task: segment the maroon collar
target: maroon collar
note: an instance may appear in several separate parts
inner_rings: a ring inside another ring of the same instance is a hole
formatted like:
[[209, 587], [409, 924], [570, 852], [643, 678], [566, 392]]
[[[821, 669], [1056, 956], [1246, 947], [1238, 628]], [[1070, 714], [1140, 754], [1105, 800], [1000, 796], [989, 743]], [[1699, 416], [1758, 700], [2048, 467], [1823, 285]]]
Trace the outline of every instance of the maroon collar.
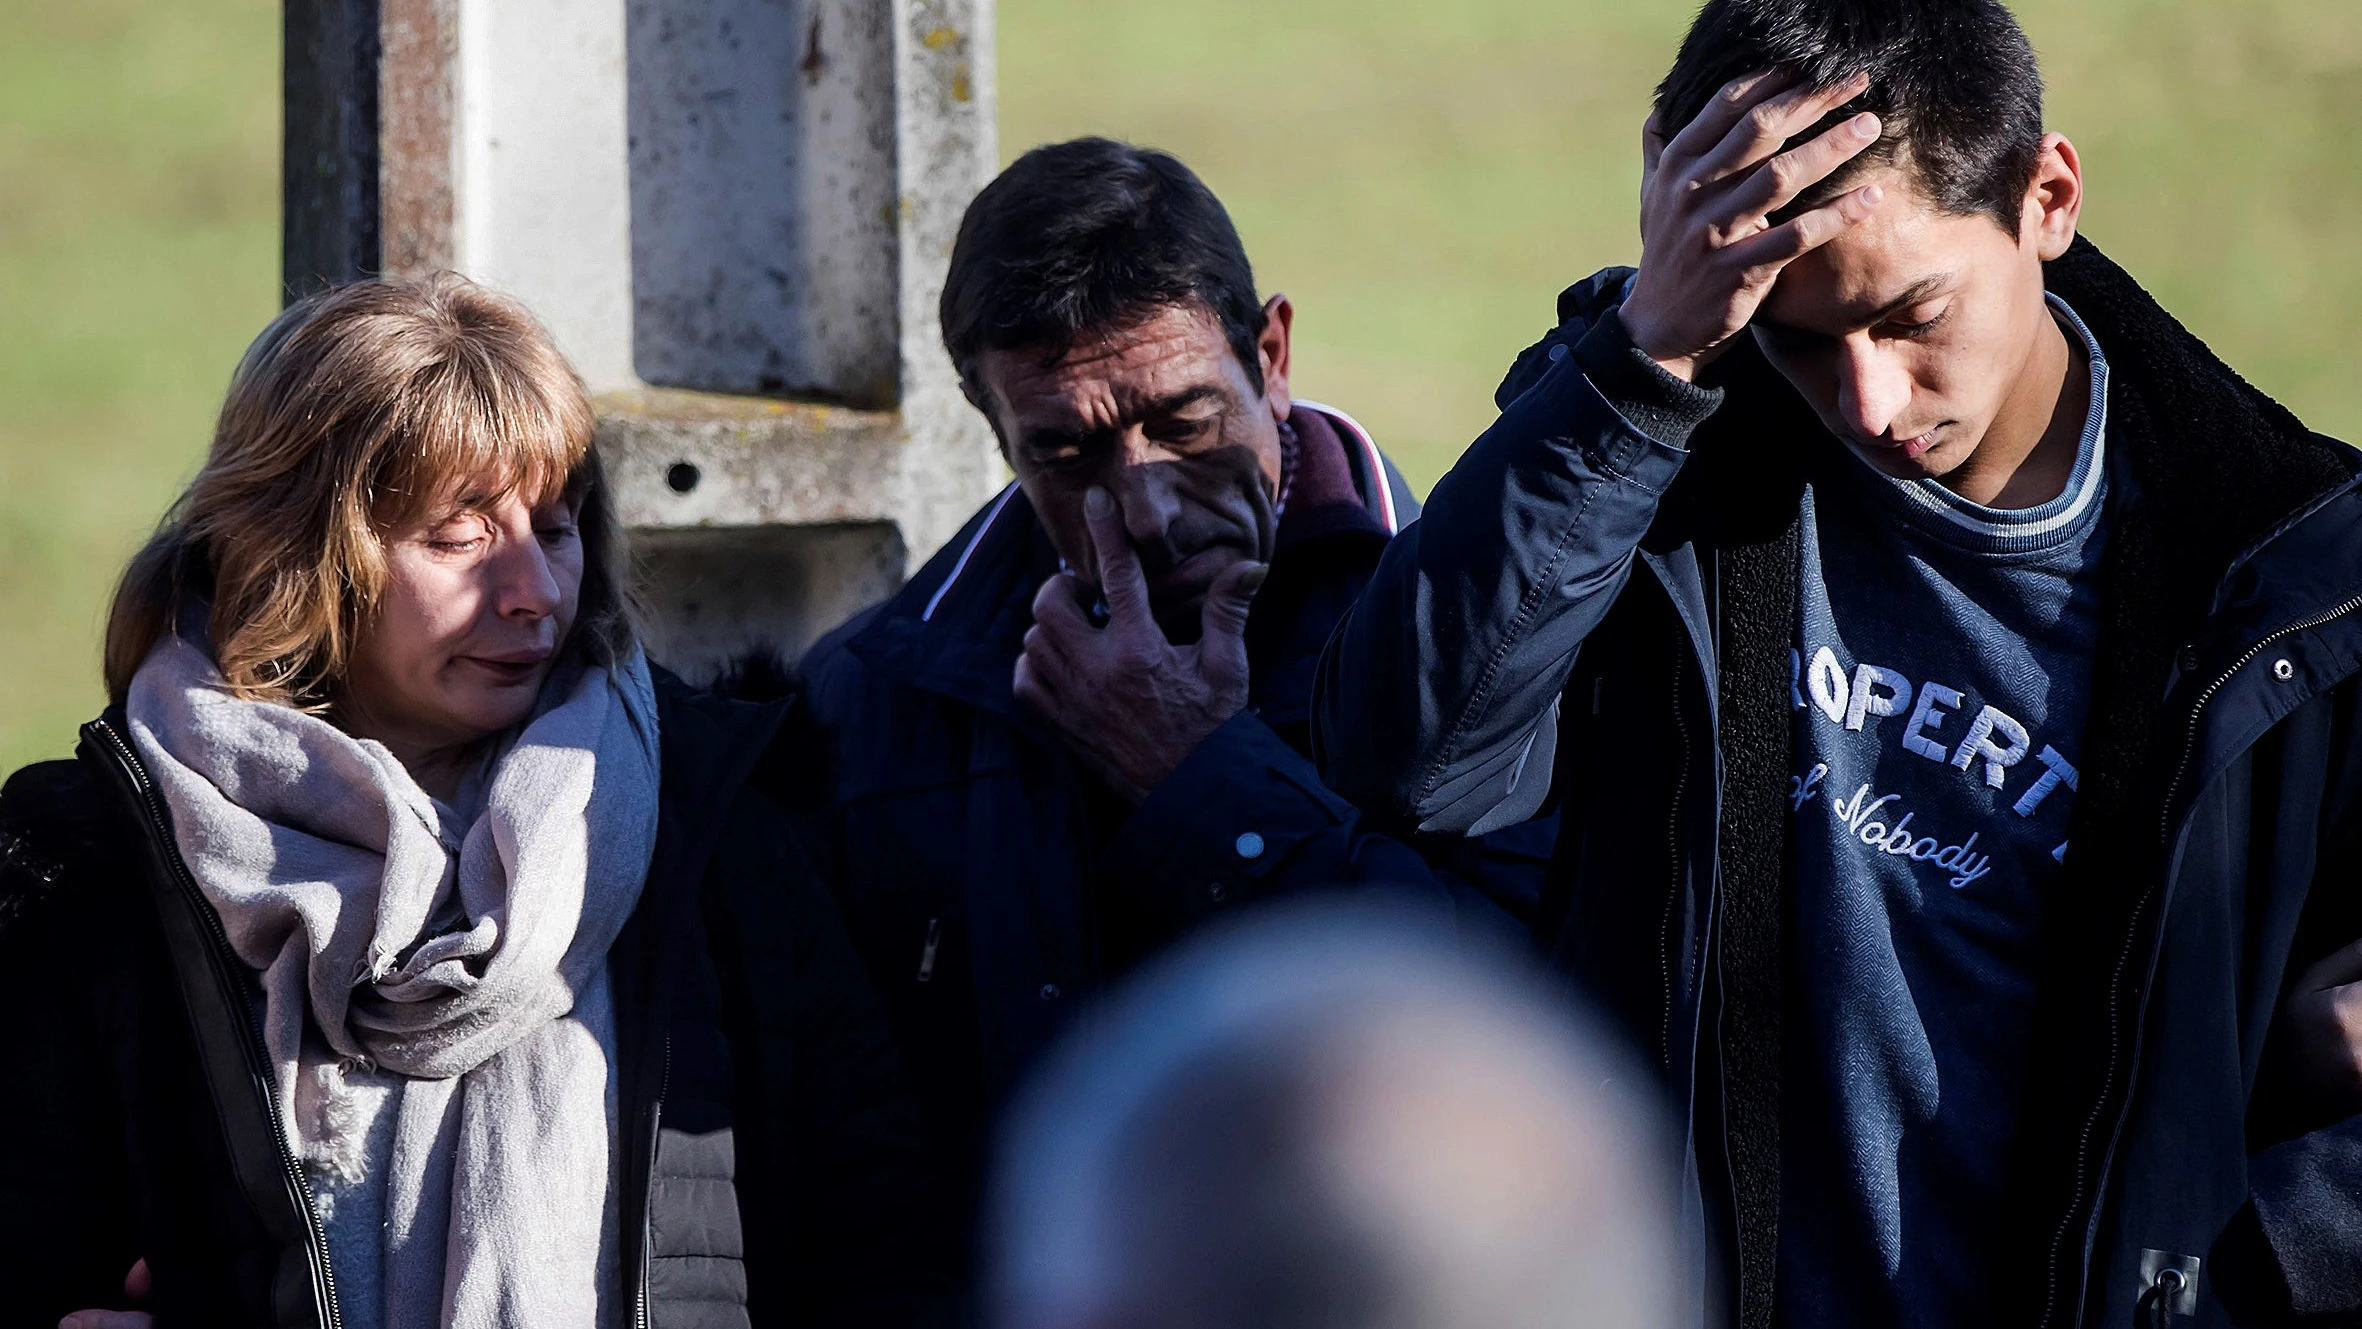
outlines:
[[1288, 422], [1298, 437], [1298, 457], [1292, 484], [1277, 535], [1278, 548], [1345, 531], [1373, 532], [1383, 537], [1392, 534], [1359, 490], [1347, 451], [1349, 443], [1339, 425], [1324, 411], [1300, 405], [1293, 408]]

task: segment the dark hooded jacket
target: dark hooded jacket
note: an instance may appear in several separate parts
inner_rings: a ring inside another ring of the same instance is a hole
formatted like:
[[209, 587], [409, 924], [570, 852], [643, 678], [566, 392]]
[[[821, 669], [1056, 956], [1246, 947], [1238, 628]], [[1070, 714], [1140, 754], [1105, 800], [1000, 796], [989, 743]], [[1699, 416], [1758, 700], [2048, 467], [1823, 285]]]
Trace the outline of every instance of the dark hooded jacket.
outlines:
[[[778, 725], [777, 710], [700, 695], [659, 674], [661, 788], [657, 844], [642, 901], [609, 954], [618, 1025], [627, 1323], [640, 1326], [916, 1324], [938, 1312], [940, 1281], [929, 1262], [932, 1195], [921, 1179], [916, 1113], [884, 1026], [831, 904], [779, 811], [748, 786], [748, 774]], [[125, 1272], [141, 1257], [151, 1266], [158, 1324], [327, 1328], [340, 1322], [333, 1273], [302, 1170], [282, 1140], [260, 1033], [260, 984], [230, 949], [174, 846], [167, 811], [132, 749], [120, 709], [84, 727], [78, 760], [26, 767], [0, 791], [0, 1066], [0, 1326], [52, 1328], [66, 1311], [120, 1305]]]
[[[2355, 458], [2241, 380], [2086, 241], [2046, 273], [2108, 354], [2112, 501], [2090, 724], [2064, 877], [2048, 922], [2028, 1101], [2010, 1169], [2013, 1257], [1995, 1267], [1992, 1323], [2037, 1326], [2335, 1322], [2362, 1312], [2362, 1125], [2295, 1090], [2274, 1020], [2298, 973], [2362, 931], [2362, 506]], [[1345, 795], [1440, 831], [1517, 818], [1550, 799], [1564, 819], [1539, 936], [1658, 1063], [1687, 1117], [1709, 1238], [1728, 1257], [1727, 1309], [1749, 1329], [1772, 1322], [1779, 1227], [1779, 1103], [1788, 948], [1782, 944], [1800, 497], [1817, 419], [1746, 342], [1717, 368], [1724, 397], [1683, 449], [1661, 441], [1681, 395], [1652, 387], [1613, 310], [1628, 274], [1617, 270], [1568, 291], [1557, 331], [1523, 356], [1501, 391], [1502, 417], [1436, 489], [1423, 520], [1397, 540], [1324, 659], [1315, 721], [1324, 771]]]
[[[1311, 679], [1322, 645], [1415, 500], [1363, 431], [1345, 415], [1300, 402], [1294, 415], [1306, 471], [1333, 477], [1292, 499], [1282, 516], [1275, 555], [1249, 619], [1250, 707], [1203, 741], [1136, 810], [1122, 805], [1075, 762], [1058, 737], [1016, 704], [1011, 683], [1036, 592], [1060, 565], [1022, 490], [1012, 484], [892, 598], [858, 616], [806, 655], [803, 719], [817, 735], [791, 734], [766, 776], [810, 824], [813, 850], [839, 888], [847, 922], [889, 1011], [954, 1184], [955, 1213], [973, 1214], [992, 1123], [1008, 1090], [1090, 995], [1138, 958], [1200, 920], [1277, 891], [1379, 885], [1425, 901], [1450, 925], [1508, 932], [1539, 896], [1548, 826], [1481, 844], [1395, 834], [1324, 787], [1306, 754]], [[810, 749], [830, 755], [826, 770], [802, 762]]]

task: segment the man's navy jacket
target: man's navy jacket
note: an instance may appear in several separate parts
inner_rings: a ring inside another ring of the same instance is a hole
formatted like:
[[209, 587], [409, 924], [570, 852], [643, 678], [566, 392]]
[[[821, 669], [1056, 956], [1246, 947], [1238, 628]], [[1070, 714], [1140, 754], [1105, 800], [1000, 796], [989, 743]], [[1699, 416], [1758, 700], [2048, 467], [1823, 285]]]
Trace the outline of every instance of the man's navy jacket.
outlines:
[[1310, 686], [1322, 646], [1416, 502], [1365, 433], [1343, 414], [1299, 403], [1293, 419], [1306, 453], [1325, 447], [1341, 503], [1286, 508], [1269, 574], [1249, 616], [1250, 707], [1203, 741], [1136, 811], [1124, 808], [1076, 763], [1056, 735], [1013, 700], [1012, 679], [1035, 594], [1060, 563], [1022, 491], [1012, 484], [896, 594], [827, 637], [804, 658], [803, 707], [765, 775], [806, 824], [812, 851], [837, 884], [848, 925], [884, 999], [969, 1221], [994, 1119], [1009, 1089], [1093, 992], [1136, 959], [1203, 917], [1279, 891], [1344, 886], [1385, 887], [1433, 904], [1449, 925], [1515, 935], [1538, 899], [1552, 828], [1532, 827], [1480, 844], [1456, 836], [1396, 838], [1323, 786], [1307, 754]]
[[[2298, 973], [2362, 932], [2362, 682], [2362, 501], [2353, 451], [2316, 435], [2225, 367], [2095, 248], [2081, 241], [2046, 277], [2092, 328], [2110, 361], [2109, 448], [2117, 456], [2090, 726], [2060, 899], [2049, 919], [2023, 1139], [2006, 1163], [2013, 1198], [1989, 1323], [2033, 1326], [2208, 1325], [2362, 1315], [2362, 1123], [2296, 1089], [2274, 1019]], [[1812, 412], [1746, 342], [1716, 367], [1727, 397], [1684, 452], [1648, 437], [1594, 383], [1625, 275], [1617, 271], [1568, 291], [1557, 332], [1525, 354], [1501, 391], [1503, 414], [1432, 494], [1424, 518], [1396, 540], [1323, 661], [1315, 720], [1323, 771], [1345, 796], [1436, 831], [1497, 825], [1551, 802], [1564, 827], [1538, 927], [1542, 941], [1658, 1063], [1686, 1117], [1706, 1239], [1725, 1256], [1718, 1299], [1748, 1329], [1771, 1323], [1778, 1242], [1784, 891], [1799, 505]]]

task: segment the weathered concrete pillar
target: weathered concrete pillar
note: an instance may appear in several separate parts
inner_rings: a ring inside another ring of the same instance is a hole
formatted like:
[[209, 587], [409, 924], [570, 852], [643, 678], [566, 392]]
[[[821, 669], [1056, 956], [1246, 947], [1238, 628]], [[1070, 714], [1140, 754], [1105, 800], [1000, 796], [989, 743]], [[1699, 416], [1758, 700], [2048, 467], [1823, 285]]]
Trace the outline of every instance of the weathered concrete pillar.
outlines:
[[757, 649], [793, 655], [851, 610], [889, 591], [1005, 479], [989, 432], [965, 404], [937, 337], [936, 302], [960, 213], [994, 167], [992, 0], [288, 0], [285, 278], [291, 294], [368, 273], [409, 274], [450, 267], [522, 298], [542, 317], [591, 386], [601, 411], [601, 447], [646, 572], [657, 658], [695, 677]]

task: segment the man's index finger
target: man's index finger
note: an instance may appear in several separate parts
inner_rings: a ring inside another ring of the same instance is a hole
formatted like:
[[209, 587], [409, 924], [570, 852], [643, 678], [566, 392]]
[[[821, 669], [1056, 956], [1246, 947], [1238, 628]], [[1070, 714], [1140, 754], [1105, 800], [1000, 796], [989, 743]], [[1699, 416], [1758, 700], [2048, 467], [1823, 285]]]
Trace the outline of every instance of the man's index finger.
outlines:
[[1106, 490], [1094, 487], [1086, 496], [1084, 508], [1101, 590], [1112, 622], [1143, 622], [1151, 619], [1148, 591], [1139, 559], [1126, 534], [1114, 498]]

